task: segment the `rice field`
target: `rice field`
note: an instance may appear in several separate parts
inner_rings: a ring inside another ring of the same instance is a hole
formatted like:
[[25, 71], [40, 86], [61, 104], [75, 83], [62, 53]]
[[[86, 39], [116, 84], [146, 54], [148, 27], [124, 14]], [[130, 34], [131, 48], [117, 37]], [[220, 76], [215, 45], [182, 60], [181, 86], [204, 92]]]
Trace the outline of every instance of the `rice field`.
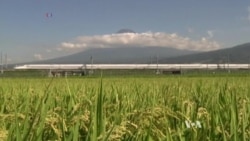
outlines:
[[138, 140], [153, 141], [153, 140], [174, 141], [246, 141], [250, 140], [250, 77], [183, 77], [146, 77], [88, 78], [0, 78], [0, 141], [10, 140], [23, 141], [61, 140], [68, 141], [76, 141], [80, 140], [93, 141], [103, 141]]

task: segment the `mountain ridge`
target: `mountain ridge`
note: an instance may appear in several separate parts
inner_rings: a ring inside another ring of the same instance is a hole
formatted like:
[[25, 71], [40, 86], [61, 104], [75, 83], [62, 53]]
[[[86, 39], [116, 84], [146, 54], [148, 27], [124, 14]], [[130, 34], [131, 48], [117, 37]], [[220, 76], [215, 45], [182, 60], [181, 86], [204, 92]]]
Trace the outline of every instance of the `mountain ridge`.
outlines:
[[115, 48], [93, 48], [70, 55], [57, 58], [53, 59], [38, 61], [32, 63], [34, 63], [43, 64], [41, 63], [46, 63], [50, 64], [52, 63], [56, 64], [85, 63], [91, 63], [91, 59], [92, 57], [94, 63], [107, 63], [111, 64], [124, 63], [149, 63], [156, 62], [157, 58], [174, 57], [190, 54], [197, 53], [196, 51], [183, 50], [179, 50], [174, 48], [158, 47], [123, 47], [117, 48], [119, 47]]
[[221, 63], [233, 63], [237, 64], [242, 63], [250, 63], [250, 43], [245, 43], [243, 44], [237, 45], [233, 47], [229, 48], [225, 48], [213, 51], [198, 53], [176, 57], [170, 57], [159, 60], [159, 63], [216, 63], [214, 64]]

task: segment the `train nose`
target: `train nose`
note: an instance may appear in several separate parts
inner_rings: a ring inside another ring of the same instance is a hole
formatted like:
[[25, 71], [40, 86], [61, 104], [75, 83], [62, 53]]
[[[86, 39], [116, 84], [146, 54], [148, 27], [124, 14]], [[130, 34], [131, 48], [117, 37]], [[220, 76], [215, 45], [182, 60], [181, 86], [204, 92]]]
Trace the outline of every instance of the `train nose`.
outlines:
[[27, 69], [27, 66], [23, 65], [24, 66], [15, 66], [14, 69]]

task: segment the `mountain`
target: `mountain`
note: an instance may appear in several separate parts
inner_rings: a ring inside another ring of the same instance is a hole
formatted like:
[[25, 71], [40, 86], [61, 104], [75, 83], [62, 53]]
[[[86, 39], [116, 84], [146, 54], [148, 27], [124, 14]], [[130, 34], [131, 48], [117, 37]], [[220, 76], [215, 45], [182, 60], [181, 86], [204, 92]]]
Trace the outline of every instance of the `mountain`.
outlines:
[[118, 48], [93, 48], [74, 54], [67, 56], [62, 57], [48, 60], [45, 60], [37, 62], [32, 62], [35, 63], [56, 63], [60, 64], [77, 63], [91, 63], [91, 59], [90, 58], [92, 57], [94, 63], [148, 63], [153, 62], [151, 63], [156, 63], [157, 57], [160, 58], [174, 57], [196, 53], [198, 53], [194, 51], [184, 50], [180, 50], [172, 48], [160, 47], [122, 47]]
[[120, 33], [118, 34], [123, 33], [136, 33], [136, 32], [130, 29], [121, 29], [115, 33]]
[[250, 63], [250, 43], [247, 43], [239, 45], [231, 48], [227, 48], [214, 51], [198, 53], [187, 55], [176, 57], [170, 57], [159, 60], [159, 63], [217, 63], [235, 63], [237, 64], [242, 63], [246, 63], [246, 64]]

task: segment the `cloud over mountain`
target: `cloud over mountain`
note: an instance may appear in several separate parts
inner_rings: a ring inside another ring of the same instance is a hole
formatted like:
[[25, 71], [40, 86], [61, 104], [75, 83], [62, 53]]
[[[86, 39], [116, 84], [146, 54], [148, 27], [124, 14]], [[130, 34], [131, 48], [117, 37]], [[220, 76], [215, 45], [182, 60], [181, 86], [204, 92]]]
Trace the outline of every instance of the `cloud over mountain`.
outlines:
[[43, 56], [40, 54], [36, 53], [35, 55], [34, 53], [34, 58], [37, 60], [43, 60]]
[[104, 35], [86, 36], [82, 36], [78, 37], [74, 40], [69, 42], [65, 42], [61, 43], [61, 49], [76, 49], [78, 48], [85, 49], [93, 47], [100, 48], [124, 47], [151, 47], [149, 46], [156, 47], [170, 47], [178, 49], [183, 49], [198, 51], [206, 51], [215, 50], [220, 48], [220, 46], [217, 42], [210, 39], [204, 37], [199, 40], [193, 40], [187, 37], [183, 37], [176, 34], [177, 33], [169, 34], [161, 32], [154, 32], [156, 33], [150, 32], [140, 33], [124, 32], [126, 33], [120, 32], [122, 33], [108, 34]]

